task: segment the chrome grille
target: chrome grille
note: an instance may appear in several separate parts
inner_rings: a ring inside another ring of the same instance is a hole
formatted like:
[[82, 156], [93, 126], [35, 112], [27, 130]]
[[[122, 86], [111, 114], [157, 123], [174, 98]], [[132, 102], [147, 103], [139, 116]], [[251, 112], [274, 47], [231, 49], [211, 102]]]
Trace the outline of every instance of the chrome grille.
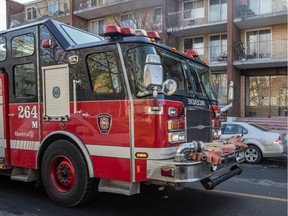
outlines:
[[210, 110], [205, 109], [195, 108], [194, 108], [189, 107], [185, 109], [185, 122], [186, 142], [190, 142], [194, 140], [198, 141], [211, 142], [212, 140], [212, 116]]

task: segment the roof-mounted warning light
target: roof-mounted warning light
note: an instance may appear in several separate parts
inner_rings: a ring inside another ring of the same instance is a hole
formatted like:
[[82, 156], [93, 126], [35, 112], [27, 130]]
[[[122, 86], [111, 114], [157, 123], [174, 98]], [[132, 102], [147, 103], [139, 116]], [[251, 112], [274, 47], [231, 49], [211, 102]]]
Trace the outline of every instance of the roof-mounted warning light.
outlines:
[[121, 33], [123, 36], [135, 36], [135, 32], [132, 28], [128, 27], [120, 27]]
[[198, 54], [195, 50], [187, 50], [186, 55], [190, 58], [200, 62], [204, 64], [206, 64], [206, 62], [201, 59]]
[[187, 50], [186, 55], [190, 58], [194, 58], [199, 57], [198, 53], [194, 50]]
[[105, 31], [103, 35], [107, 37], [119, 37], [121, 34], [121, 30], [119, 26], [115, 25], [107, 25]]
[[146, 36], [147, 38], [147, 32], [145, 30], [141, 29], [135, 29], [135, 34], [138, 36]]
[[154, 31], [148, 31], [147, 34], [148, 37], [151, 38], [152, 38], [156, 40], [160, 40], [160, 36], [159, 36], [158, 32]]

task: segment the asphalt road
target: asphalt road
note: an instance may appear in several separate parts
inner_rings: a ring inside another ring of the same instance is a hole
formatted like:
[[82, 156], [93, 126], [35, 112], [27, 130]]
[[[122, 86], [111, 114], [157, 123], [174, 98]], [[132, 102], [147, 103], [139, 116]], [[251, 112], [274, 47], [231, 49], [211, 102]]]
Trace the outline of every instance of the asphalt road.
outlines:
[[96, 200], [88, 204], [74, 208], [64, 208], [53, 204], [49, 199], [45, 192], [43, 187], [36, 188], [34, 183], [27, 183], [10, 181], [8, 177], [0, 176], [0, 215], [11, 216], [23, 216], [54, 215], [77, 216], [81, 215], [106, 216], [115, 215], [124, 216], [140, 216], [144, 215], [155, 216], [183, 215], [187, 216], [191, 215], [196, 216], [206, 215], [221, 216], [248, 216], [252, 215], [257, 216], [287, 216], [287, 161], [283, 160], [266, 160], [258, 165], [251, 165], [245, 164], [241, 165], [243, 173], [217, 186], [215, 190], [211, 191], [205, 191], [199, 183], [188, 184], [181, 192], [171, 188], [160, 191], [155, 187], [146, 186], [141, 194], [128, 197], [115, 194], [101, 193]]

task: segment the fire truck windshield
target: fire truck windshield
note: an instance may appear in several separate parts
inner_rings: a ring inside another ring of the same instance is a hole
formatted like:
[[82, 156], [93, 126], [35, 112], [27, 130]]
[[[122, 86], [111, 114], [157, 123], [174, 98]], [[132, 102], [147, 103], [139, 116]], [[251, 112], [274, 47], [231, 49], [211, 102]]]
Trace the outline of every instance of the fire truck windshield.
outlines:
[[94, 35], [87, 32], [83, 31], [80, 30], [67, 25], [62, 24], [61, 26], [66, 33], [68, 37], [70, 37], [75, 44], [82, 44], [91, 42], [95, 42], [103, 40], [100, 36]]
[[216, 100], [216, 96], [212, 83], [211, 85], [209, 67], [188, 59], [180, 54], [175, 53], [171, 51], [152, 46], [143, 45], [132, 49], [128, 50], [126, 58], [127, 70], [129, 77], [132, 93], [137, 97], [135, 98], [140, 98], [151, 95], [152, 91], [145, 88], [143, 78], [143, 71], [146, 61], [146, 56], [149, 54], [156, 54], [160, 56], [161, 64], [163, 68], [163, 73], [164, 80], [170, 79], [174, 79], [177, 84], [177, 89], [174, 94], [179, 95], [194, 97], [205, 99]]

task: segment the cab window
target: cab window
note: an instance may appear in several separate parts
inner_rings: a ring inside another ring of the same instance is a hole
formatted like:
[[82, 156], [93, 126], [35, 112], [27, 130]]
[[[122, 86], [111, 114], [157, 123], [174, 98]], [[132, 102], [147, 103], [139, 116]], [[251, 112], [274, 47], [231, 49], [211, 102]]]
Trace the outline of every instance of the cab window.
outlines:
[[94, 93], [101, 94], [106, 94], [119, 93], [122, 89], [119, 78], [119, 74], [116, 63], [115, 54], [112, 52], [106, 52], [102, 53], [97, 53], [88, 55], [87, 60], [87, 64], [88, 66], [91, 83], [92, 90]]
[[33, 33], [30, 33], [22, 35], [13, 37], [12, 40], [12, 56], [15, 57], [21, 57], [33, 55], [35, 48], [35, 42], [34, 44], [35, 39]]
[[35, 97], [36, 93], [36, 78], [35, 67], [33, 63], [29, 63], [27, 64], [17, 65], [15, 66], [13, 71], [14, 77], [14, 93], [16, 98], [21, 98], [25, 97], [26, 98]]
[[4, 36], [0, 36], [0, 61], [4, 61], [6, 58], [6, 54], [7, 56], [6, 51], [6, 40]]

